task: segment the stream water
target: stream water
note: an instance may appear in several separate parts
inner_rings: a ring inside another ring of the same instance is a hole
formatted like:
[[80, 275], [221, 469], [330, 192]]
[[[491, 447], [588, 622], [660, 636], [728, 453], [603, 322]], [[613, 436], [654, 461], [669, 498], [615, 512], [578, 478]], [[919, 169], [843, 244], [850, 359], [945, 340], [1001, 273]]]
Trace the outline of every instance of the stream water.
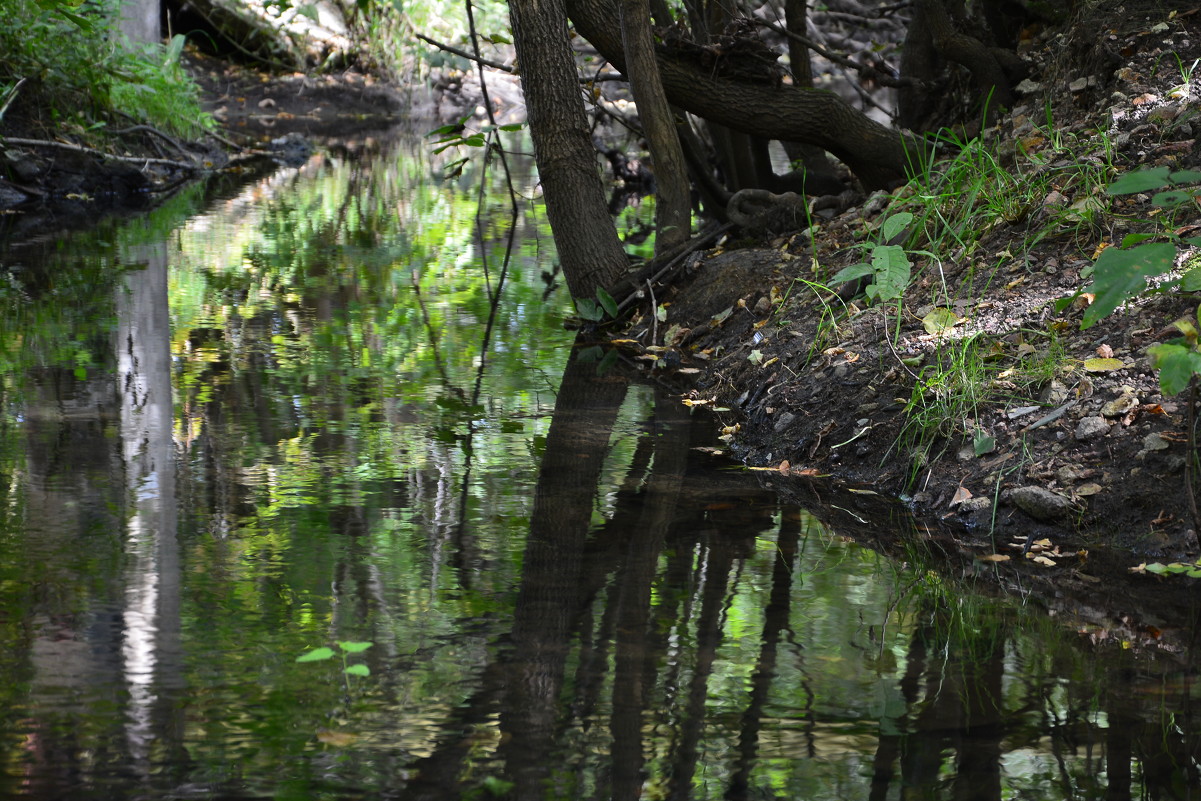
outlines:
[[[986, 596], [918, 561], [897, 563], [845, 538], [711, 455], [715, 425], [598, 348], [579, 346], [562, 326], [566, 293], [546, 290], [553, 257], [547, 222], [531, 204], [513, 221], [495, 167], [484, 180], [472, 167], [452, 183], [434, 178], [421, 143], [332, 147], [306, 164], [236, 185], [193, 187], [146, 217], [0, 248], [0, 388], [0, 797], [48, 799], [486, 799], [1108, 799], [1201, 797], [1193, 656], [1098, 646], [1032, 609]], [[532, 196], [534, 179], [517, 170], [517, 192]]]

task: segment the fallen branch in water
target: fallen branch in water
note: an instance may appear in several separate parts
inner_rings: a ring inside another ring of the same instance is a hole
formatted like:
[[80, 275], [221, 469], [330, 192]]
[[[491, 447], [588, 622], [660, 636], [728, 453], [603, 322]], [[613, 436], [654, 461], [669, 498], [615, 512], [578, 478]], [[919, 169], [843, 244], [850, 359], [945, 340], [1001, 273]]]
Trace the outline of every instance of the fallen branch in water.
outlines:
[[182, 162], [174, 160], [159, 158], [122, 156], [79, 145], [48, 140], [40, 140], [9, 137], [1, 137], [0, 143], [12, 145], [31, 147], [49, 147], [96, 156], [102, 158], [134, 164], [157, 164], [194, 172], [203, 168], [195, 162]]

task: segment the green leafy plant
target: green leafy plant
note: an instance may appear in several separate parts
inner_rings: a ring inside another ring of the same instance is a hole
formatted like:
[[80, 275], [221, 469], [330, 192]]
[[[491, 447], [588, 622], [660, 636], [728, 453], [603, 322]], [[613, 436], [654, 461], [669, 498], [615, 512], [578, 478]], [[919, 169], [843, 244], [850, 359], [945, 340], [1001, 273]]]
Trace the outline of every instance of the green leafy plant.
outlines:
[[[1201, 247], [1201, 237], [1182, 237], [1169, 229], [1158, 234], [1144, 233], [1127, 235], [1120, 246], [1106, 248], [1095, 261], [1091, 273], [1092, 284], [1056, 304], [1060, 311], [1083, 293], [1093, 293], [1094, 300], [1084, 313], [1081, 326], [1087, 329], [1128, 301], [1151, 292], [1192, 291], [1201, 290], [1201, 267], [1194, 266], [1179, 277], [1152, 286], [1147, 282], [1173, 269], [1180, 249], [1186, 246]], [[1126, 174], [1110, 185], [1107, 191], [1111, 196], [1153, 192], [1150, 203], [1167, 214], [1201, 197], [1201, 191], [1188, 185], [1201, 183], [1201, 171], [1192, 170], [1172, 171], [1165, 166]], [[1201, 356], [1195, 359], [1197, 330], [1190, 321], [1177, 324], [1187, 341], [1170, 346], [1158, 346], [1153, 355], [1164, 379], [1164, 367], [1168, 368], [1165, 394], [1177, 394], [1189, 381], [1180, 382], [1184, 369], [1201, 368]], [[1201, 369], [1194, 369], [1189, 375], [1201, 374]], [[1191, 330], [1193, 339], [1187, 342]]]
[[350, 691], [350, 676], [366, 677], [370, 675], [370, 668], [364, 663], [348, 664], [348, 657], [352, 654], [362, 653], [373, 646], [373, 642], [347, 641], [337, 641], [338, 651], [325, 646], [314, 649], [296, 658], [295, 662], [312, 662], [329, 660], [336, 656], [340, 657], [346, 682], [347, 691]]
[[893, 213], [882, 221], [879, 228], [879, 244], [865, 246], [869, 254], [867, 261], [847, 266], [828, 280], [830, 284], [835, 285], [870, 276], [871, 280], [864, 292], [870, 300], [877, 301], [899, 300], [911, 278], [912, 264], [906, 251], [900, 244], [887, 244], [901, 235], [913, 220], [913, 215], [908, 212]]
[[603, 288], [598, 287], [596, 291], [596, 299], [583, 298], [575, 300], [576, 310], [582, 319], [592, 322], [600, 322], [607, 316], [616, 320], [620, 310], [616, 300]]

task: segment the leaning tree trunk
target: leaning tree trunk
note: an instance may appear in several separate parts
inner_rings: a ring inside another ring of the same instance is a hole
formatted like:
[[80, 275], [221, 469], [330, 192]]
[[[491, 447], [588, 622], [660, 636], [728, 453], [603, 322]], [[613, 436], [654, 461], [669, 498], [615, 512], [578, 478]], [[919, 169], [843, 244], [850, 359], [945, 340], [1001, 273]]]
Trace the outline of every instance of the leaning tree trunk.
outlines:
[[654, 166], [656, 204], [655, 209], [656, 236], [655, 249], [657, 254], [667, 253], [688, 240], [691, 227], [690, 187], [683, 153], [671, 110], [666, 99], [656, 63], [648, 0], [621, 0], [622, 38], [628, 60], [631, 87]]
[[597, 288], [613, 285], [629, 264], [608, 212], [569, 41], [566, 11], [562, 0], [509, 0], [511, 23], [537, 165], [555, 243], [571, 295], [578, 299], [595, 297]]
[[[658, 63], [669, 102], [695, 115], [750, 134], [783, 141], [794, 140], [818, 146], [840, 158], [868, 188], [890, 187], [904, 181], [910, 164], [918, 163], [922, 147], [915, 139], [871, 120], [831, 91], [755, 83], [718, 76], [696, 63], [658, 52]], [[619, 19], [613, 0], [567, 0], [568, 10], [578, 32], [620, 71], [626, 72], [626, 62], [615, 20]]]

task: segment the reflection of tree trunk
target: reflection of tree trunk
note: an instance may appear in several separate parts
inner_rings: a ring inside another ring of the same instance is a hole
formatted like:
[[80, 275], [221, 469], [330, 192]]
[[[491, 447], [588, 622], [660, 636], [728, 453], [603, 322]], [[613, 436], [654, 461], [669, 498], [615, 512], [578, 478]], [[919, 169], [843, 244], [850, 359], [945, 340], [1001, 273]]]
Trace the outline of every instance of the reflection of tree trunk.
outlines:
[[728, 582], [734, 555], [732, 543], [722, 536], [711, 536], [706, 560], [703, 557], [704, 573], [698, 580], [704, 582], [696, 639], [696, 662], [689, 690], [686, 712], [680, 724], [680, 740], [672, 770], [670, 798], [683, 800], [691, 797], [692, 781], [699, 756], [698, 747], [705, 728], [705, 711], [708, 683], [721, 639], [721, 613], [726, 601]]
[[147, 248], [145, 270], [131, 274], [126, 286], [118, 292], [117, 348], [122, 450], [127, 494], [133, 499], [132, 513], [126, 523], [126, 577], [123, 655], [126, 683], [130, 694], [126, 728], [131, 751], [141, 770], [148, 770], [151, 744], [179, 744], [182, 740], [182, 721], [172, 708], [183, 686], [180, 607], [181, 581], [177, 535], [177, 509], [173, 438], [173, 412], [171, 386], [170, 321], [167, 286], [167, 262], [164, 245]]
[[653, 663], [650, 659], [649, 630], [651, 592], [657, 570], [658, 558], [676, 511], [687, 459], [690, 420], [686, 408], [660, 391], [656, 397], [656, 430], [662, 433], [656, 439], [653, 470], [645, 495], [643, 513], [637, 529], [639, 535], [631, 540], [625, 573], [621, 579], [615, 661], [612, 722], [612, 800], [637, 799], [641, 792], [643, 759], [642, 736], [643, 713], [648, 699], [647, 683], [653, 680]]
[[749, 703], [744, 713], [740, 734], [736, 769], [726, 792], [726, 799], [739, 799], [747, 797], [750, 773], [755, 763], [762, 715], [775, 673], [777, 650], [781, 632], [787, 629], [790, 610], [793, 567], [797, 554], [801, 520], [795, 510], [785, 510], [781, 520], [769, 603], [764, 613], [764, 624], [760, 656], [752, 679]]
[[1002, 752], [1001, 739], [1004, 734], [1003, 713], [1001, 698], [1005, 639], [1001, 630], [985, 630], [983, 637], [991, 637], [990, 641], [979, 644], [979, 650], [988, 650], [981, 656], [968, 642], [969, 650], [962, 657], [964, 668], [958, 692], [963, 711], [965, 725], [959, 729], [959, 755], [952, 795], [953, 801], [998, 801], [1001, 797], [1000, 761]]
[[912, 636], [906, 659], [906, 669], [899, 683], [900, 693], [905, 702], [906, 711], [893, 725], [893, 732], [880, 731], [873, 767], [871, 787], [868, 801], [885, 801], [890, 785], [895, 774], [895, 763], [901, 756], [905, 736], [904, 732], [908, 729], [909, 712], [919, 701], [920, 677], [926, 668], [927, 658], [926, 642], [934, 633], [927, 627], [918, 627]]
[[578, 605], [583, 551], [590, 524], [594, 497], [611, 430], [626, 391], [625, 381], [597, 376], [595, 365], [578, 360], [578, 349], [573, 349], [561, 384], [536, 487], [530, 530], [524, 553], [522, 578], [514, 614], [510, 676], [501, 718], [501, 729], [509, 739], [501, 750], [516, 798], [541, 798], [544, 794], [543, 783], [554, 767], [547, 758], [558, 713], [557, 705], [568, 649], [571, 622]]

